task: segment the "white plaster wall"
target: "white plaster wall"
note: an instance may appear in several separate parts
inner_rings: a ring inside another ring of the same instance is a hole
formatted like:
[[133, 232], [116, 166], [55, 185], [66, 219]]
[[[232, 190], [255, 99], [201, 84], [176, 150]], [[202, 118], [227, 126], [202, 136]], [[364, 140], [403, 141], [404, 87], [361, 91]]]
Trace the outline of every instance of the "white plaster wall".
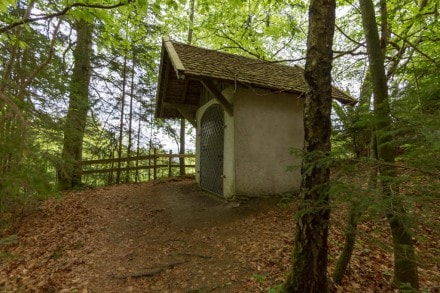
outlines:
[[[225, 141], [224, 148], [224, 168], [223, 172], [224, 174], [223, 189], [224, 197], [229, 199], [235, 195], [235, 152], [234, 145], [235, 137], [234, 116], [230, 116], [226, 111], [224, 117], [225, 118], [224, 141]], [[228, 87], [222, 91], [222, 93], [230, 103], [234, 103], [235, 92], [233, 87]]]
[[235, 179], [235, 195], [250, 195], [254, 196], [275, 194], [298, 190], [301, 182], [300, 169], [296, 168], [293, 172], [286, 170], [290, 166], [300, 166], [300, 160], [289, 153], [290, 147], [302, 149], [304, 133], [303, 128], [303, 100], [291, 94], [281, 93], [273, 93], [262, 90], [238, 88], [234, 94], [234, 118]]

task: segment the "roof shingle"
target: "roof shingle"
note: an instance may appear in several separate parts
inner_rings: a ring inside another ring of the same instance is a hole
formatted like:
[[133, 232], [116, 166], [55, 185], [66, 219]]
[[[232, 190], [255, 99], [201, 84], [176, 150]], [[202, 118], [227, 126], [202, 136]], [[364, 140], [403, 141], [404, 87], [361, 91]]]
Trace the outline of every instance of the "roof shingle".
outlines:
[[[275, 62], [264, 61], [214, 50], [197, 47], [170, 40], [164, 36], [163, 42], [161, 66], [161, 76], [166, 72], [163, 67], [166, 62], [170, 61], [174, 70], [169, 77], [159, 76], [158, 107], [161, 107], [162, 100], [173, 99], [172, 97], [165, 97], [163, 88], [168, 86], [171, 79], [182, 80], [183, 76], [194, 79], [203, 79], [208, 78], [237, 83], [247, 86], [263, 88], [272, 90], [289, 92], [301, 94], [305, 92], [307, 87], [304, 77], [304, 69], [298, 66], [290, 66]], [[333, 86], [332, 97], [344, 103], [353, 103], [355, 99]], [[160, 115], [156, 110], [156, 117], [165, 117], [170, 115]]]
[[[306, 83], [304, 77], [304, 69], [298, 66], [290, 66], [282, 64], [278, 62], [272, 62], [255, 59], [214, 50], [197, 47], [173, 41], [168, 40], [174, 48], [180, 61], [184, 68], [183, 74], [187, 75], [213, 78], [237, 82], [244, 84], [275, 90], [302, 93], [306, 91]], [[352, 101], [354, 99], [337, 88], [333, 88], [332, 94], [334, 98], [347, 102]]]

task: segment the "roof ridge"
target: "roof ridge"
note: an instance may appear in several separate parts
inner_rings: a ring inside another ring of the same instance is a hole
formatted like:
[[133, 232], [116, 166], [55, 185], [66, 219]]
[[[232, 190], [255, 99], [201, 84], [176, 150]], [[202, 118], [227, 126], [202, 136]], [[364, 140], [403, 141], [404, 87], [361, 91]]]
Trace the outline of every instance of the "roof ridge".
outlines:
[[207, 48], [188, 44], [178, 41], [170, 39], [168, 39], [168, 41], [174, 44], [176, 44], [194, 48], [206, 51], [206, 50], [215, 52], [220, 54], [224, 54], [235, 58], [239, 58], [258, 61], [262, 63], [273, 64], [279, 66], [285, 66], [290, 68], [295, 67], [302, 68], [296, 64], [292, 65], [284, 64], [281, 62], [287, 62], [284, 60], [269, 60], [259, 59], [254, 57], [248, 56], [238, 55], [233, 53], [222, 51], [218, 49]]
[[[259, 59], [254, 56], [251, 57], [239, 55], [214, 49], [200, 47], [164, 38], [164, 45], [173, 65], [179, 79], [186, 75], [198, 78], [203, 77], [214, 78], [227, 81], [236, 82], [269, 89], [295, 92], [302, 93], [306, 91], [306, 81], [304, 75], [305, 69], [300, 66], [295, 64], [289, 65], [283, 64], [284, 61], [271, 61]], [[352, 103], [356, 100], [337, 87], [332, 86], [332, 97], [344, 103]]]

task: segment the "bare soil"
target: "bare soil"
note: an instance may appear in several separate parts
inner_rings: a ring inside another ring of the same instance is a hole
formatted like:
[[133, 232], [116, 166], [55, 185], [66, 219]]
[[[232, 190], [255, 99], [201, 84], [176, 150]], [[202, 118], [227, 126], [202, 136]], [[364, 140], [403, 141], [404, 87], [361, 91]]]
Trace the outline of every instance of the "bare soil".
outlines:
[[[175, 178], [170, 180], [138, 184], [128, 184], [66, 193], [61, 199], [52, 199], [44, 202], [33, 212], [23, 218], [15, 234], [0, 240], [0, 292], [265, 292], [282, 282], [289, 267], [290, 255], [294, 234], [295, 201], [285, 202], [278, 196], [235, 202], [225, 202], [199, 189], [193, 180]], [[349, 271], [342, 286], [335, 288], [340, 292], [393, 292], [389, 285], [392, 272], [392, 255], [386, 244], [388, 240], [372, 242], [372, 235], [377, 235], [377, 239], [387, 238], [386, 222], [373, 225], [366, 223], [360, 226], [360, 235]], [[427, 262], [420, 270], [421, 285], [429, 292], [436, 292], [440, 283], [439, 265], [436, 261], [440, 244], [439, 237], [435, 236], [418, 248], [432, 251], [433, 262]], [[343, 209], [334, 209], [330, 231], [330, 272], [343, 243]]]

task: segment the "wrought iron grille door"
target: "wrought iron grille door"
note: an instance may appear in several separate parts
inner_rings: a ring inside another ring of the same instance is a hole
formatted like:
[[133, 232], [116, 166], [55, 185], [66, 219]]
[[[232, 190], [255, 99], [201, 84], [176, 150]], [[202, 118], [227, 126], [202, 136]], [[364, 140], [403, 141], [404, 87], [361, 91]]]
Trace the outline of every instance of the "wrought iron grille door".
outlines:
[[200, 143], [200, 184], [202, 188], [218, 195], [223, 196], [223, 161], [224, 139], [224, 115], [221, 106], [216, 104], [209, 107], [205, 112], [201, 120]]

